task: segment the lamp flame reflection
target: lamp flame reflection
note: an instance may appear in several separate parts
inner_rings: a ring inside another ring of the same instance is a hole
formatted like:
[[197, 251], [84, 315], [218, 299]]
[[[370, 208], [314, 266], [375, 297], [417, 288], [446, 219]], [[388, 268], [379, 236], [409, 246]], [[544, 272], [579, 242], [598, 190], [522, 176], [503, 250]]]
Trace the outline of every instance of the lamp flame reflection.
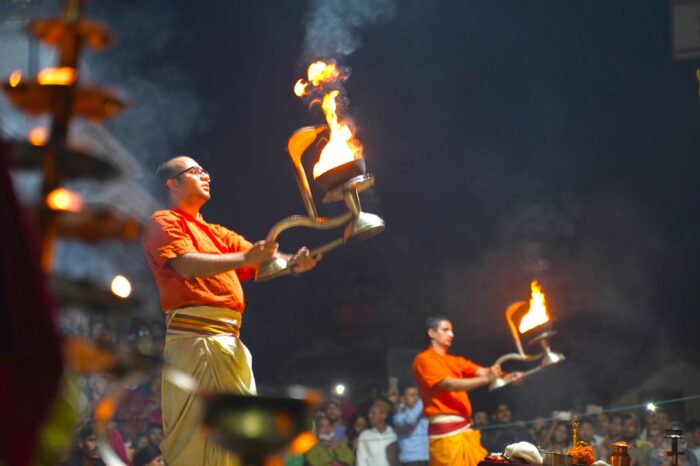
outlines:
[[128, 279], [122, 275], [116, 275], [113, 279], [111, 283], [111, 290], [113, 294], [121, 298], [126, 298], [130, 296], [132, 289], [131, 285]]
[[64, 188], [58, 188], [48, 193], [46, 200], [47, 206], [51, 209], [61, 211], [79, 212], [82, 209], [83, 203], [82, 197], [76, 193]]

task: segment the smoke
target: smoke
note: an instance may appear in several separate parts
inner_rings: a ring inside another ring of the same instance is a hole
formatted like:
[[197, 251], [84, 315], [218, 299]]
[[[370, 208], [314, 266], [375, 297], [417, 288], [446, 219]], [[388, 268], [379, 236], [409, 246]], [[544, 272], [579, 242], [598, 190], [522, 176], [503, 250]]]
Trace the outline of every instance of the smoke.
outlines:
[[303, 60], [308, 61], [320, 58], [331, 59], [337, 59], [350, 55], [361, 45], [361, 41], [358, 29], [368, 24], [391, 18], [395, 11], [393, 0], [312, 0], [311, 7], [306, 23], [306, 35], [303, 47]]

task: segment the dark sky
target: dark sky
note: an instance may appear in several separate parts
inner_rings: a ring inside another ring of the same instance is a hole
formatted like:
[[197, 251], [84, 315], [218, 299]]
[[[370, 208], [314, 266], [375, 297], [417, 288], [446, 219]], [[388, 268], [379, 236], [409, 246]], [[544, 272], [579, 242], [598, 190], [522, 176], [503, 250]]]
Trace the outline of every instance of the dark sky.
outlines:
[[[394, 13], [357, 29], [361, 42], [354, 53], [336, 58], [352, 70], [346, 88], [349, 106], [377, 186], [362, 196], [365, 209], [384, 217], [388, 227], [382, 235], [328, 255], [316, 270], [299, 279], [285, 278], [246, 287], [248, 303], [243, 337], [255, 356], [256, 377], [263, 386], [288, 383], [385, 382], [386, 353], [393, 348], [421, 348], [424, 344], [422, 326], [426, 315], [443, 312], [453, 319], [457, 336], [453, 351], [487, 365], [514, 348], [502, 314], [509, 303], [528, 298], [531, 279], [542, 282], [559, 332], [552, 346], [568, 355], [568, 362], [501, 396], [523, 400], [544, 412], [588, 401], [607, 403], [660, 365], [679, 358], [698, 363], [698, 235], [700, 108], [695, 70], [699, 62], [672, 60], [670, 5], [663, 1], [442, 1], [406, 0], [394, 2]], [[91, 3], [89, 12], [110, 22], [120, 31], [120, 45], [93, 58], [95, 78], [120, 86], [134, 101], [133, 109], [110, 126], [150, 169], [176, 153], [192, 154], [213, 174], [213, 198], [203, 211], [208, 221], [223, 224], [254, 240], [263, 237], [271, 225], [287, 215], [304, 212], [284, 145], [295, 128], [322, 122], [322, 117], [293, 95], [290, 88], [308, 64], [301, 58], [311, 1], [242, 2], [127, 1]], [[327, 236], [308, 230], [283, 234], [279, 242], [285, 251], [321, 243]], [[322, 214], [333, 215], [339, 207], [323, 205]], [[536, 395], [552, 388], [546, 401]], [[388, 2], [353, 2], [363, 6]]]

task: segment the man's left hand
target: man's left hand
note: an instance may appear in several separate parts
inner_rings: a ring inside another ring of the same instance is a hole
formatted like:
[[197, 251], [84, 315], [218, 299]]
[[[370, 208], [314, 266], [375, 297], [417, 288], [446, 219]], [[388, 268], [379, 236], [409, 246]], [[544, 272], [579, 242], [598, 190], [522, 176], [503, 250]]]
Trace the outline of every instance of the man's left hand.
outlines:
[[296, 274], [303, 273], [315, 267], [318, 261], [322, 259], [322, 254], [318, 253], [312, 256], [308, 248], [303, 247], [290, 259], [295, 263], [293, 267], [292, 272]]
[[519, 385], [523, 382], [524, 374], [523, 372], [517, 371], [505, 374], [504, 379], [505, 381], [515, 385]]

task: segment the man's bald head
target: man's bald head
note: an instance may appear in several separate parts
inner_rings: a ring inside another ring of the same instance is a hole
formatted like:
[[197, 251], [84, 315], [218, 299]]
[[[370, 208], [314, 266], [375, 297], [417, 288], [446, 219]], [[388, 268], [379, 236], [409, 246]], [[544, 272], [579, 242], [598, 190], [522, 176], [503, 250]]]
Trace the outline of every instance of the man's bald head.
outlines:
[[157, 168], [156, 173], [164, 182], [174, 177], [179, 173], [191, 166], [198, 165], [193, 159], [185, 155], [180, 155], [170, 159], [163, 163]]

